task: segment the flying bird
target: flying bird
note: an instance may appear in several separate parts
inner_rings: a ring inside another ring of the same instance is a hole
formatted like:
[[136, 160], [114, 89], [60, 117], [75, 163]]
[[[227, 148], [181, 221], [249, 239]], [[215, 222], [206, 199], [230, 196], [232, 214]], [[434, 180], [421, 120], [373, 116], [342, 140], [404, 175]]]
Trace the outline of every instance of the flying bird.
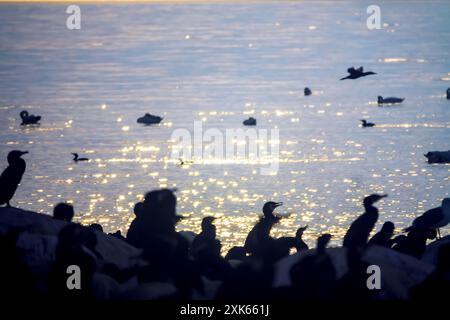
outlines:
[[376, 73], [371, 71], [367, 72], [365, 72], [364, 73], [363, 68], [362, 66], [357, 69], [356, 69], [353, 67], [348, 68], [347, 70], [349, 74], [348, 76], [340, 79], [340, 80], [353, 79], [358, 79], [358, 78], [370, 75], [375, 75]]

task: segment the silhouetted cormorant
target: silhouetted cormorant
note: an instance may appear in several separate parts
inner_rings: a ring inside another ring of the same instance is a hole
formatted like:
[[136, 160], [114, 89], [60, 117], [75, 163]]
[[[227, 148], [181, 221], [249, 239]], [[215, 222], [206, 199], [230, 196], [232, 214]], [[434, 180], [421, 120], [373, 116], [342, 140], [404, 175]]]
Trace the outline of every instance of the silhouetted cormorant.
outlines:
[[297, 252], [299, 252], [303, 250], [308, 250], [309, 248], [307, 244], [302, 240], [303, 232], [309, 227], [307, 226], [303, 227], [301, 227], [297, 229], [295, 240], [295, 245]]
[[216, 239], [216, 228], [214, 224], [213, 226], [214, 217], [209, 216], [202, 219], [201, 226], [202, 230], [194, 239], [192, 243], [191, 248], [192, 255], [196, 258], [206, 258], [209, 256], [220, 256], [220, 250], [221, 246], [220, 241]]
[[304, 91], [304, 95], [307, 96], [311, 95], [312, 93], [312, 91], [307, 87], [305, 87]]
[[25, 110], [20, 113], [20, 116], [22, 120], [22, 121], [21, 125], [36, 124], [40, 121], [41, 117], [42, 116], [29, 115], [28, 111]]
[[55, 207], [53, 211], [53, 218], [59, 220], [70, 222], [71, 222], [74, 216], [74, 210], [73, 206], [67, 203], [60, 203], [55, 206]]
[[0, 205], [6, 204], [10, 208], [10, 201], [13, 197], [16, 190], [21, 181], [21, 180], [26, 168], [26, 162], [20, 157], [24, 154], [28, 153], [28, 151], [21, 151], [15, 150], [8, 153], [7, 160], [9, 165], [3, 172], [0, 177]]
[[376, 73], [369, 71], [370, 72], [365, 72], [363, 71], [363, 67], [361, 66], [360, 68], [356, 69], [353, 67], [347, 69], [347, 70], [350, 75], [349, 75], [346, 77], [340, 79], [340, 80], [353, 79], [358, 79], [358, 78], [370, 75], [375, 75]]
[[367, 121], [363, 119], [359, 120], [362, 122], [362, 127], [373, 127], [376, 125], [373, 123], [367, 122]]
[[74, 156], [73, 160], [76, 162], [81, 161], [89, 161], [89, 158], [79, 158], [79, 157], [78, 153], [72, 153], [73, 157]]
[[448, 99], [450, 100], [450, 88], [448, 88], [446, 92], [447, 98]]
[[446, 226], [450, 221], [450, 198], [446, 198], [442, 201], [442, 205], [439, 207], [431, 209], [427, 211], [422, 215], [416, 218], [413, 222], [411, 226], [405, 229], [406, 232], [410, 231], [414, 229], [437, 229], [438, 234], [440, 238], [440, 232], [439, 228]]
[[252, 126], [256, 125], [256, 119], [252, 117], [249, 117], [249, 118], [243, 121], [243, 125], [248, 126]]
[[147, 112], [144, 116], [137, 119], [137, 123], [150, 124], [156, 124], [160, 123], [163, 119], [163, 118], [158, 116], [152, 115], [148, 113]]
[[368, 238], [370, 233], [374, 227], [378, 219], [379, 214], [377, 208], [372, 205], [388, 195], [383, 195], [373, 194], [365, 198], [364, 197], [363, 205], [364, 203], [365, 212], [360, 216], [351, 224], [349, 229], [344, 237], [343, 246], [353, 249], [363, 246], [367, 244]]
[[391, 245], [391, 238], [393, 235], [395, 228], [394, 223], [388, 221], [383, 224], [383, 225], [380, 231], [375, 234], [369, 241], [368, 244], [371, 245], [377, 245], [387, 247], [389, 248]]
[[282, 205], [282, 202], [276, 202], [270, 201], [265, 203], [263, 207], [263, 213], [264, 215], [249, 233], [246, 239], [244, 246], [249, 253], [257, 254], [261, 254], [268, 249], [267, 246], [270, 241], [274, 239], [270, 235], [270, 231], [274, 224], [276, 224], [280, 219], [280, 217], [274, 215], [273, 212], [277, 207]]

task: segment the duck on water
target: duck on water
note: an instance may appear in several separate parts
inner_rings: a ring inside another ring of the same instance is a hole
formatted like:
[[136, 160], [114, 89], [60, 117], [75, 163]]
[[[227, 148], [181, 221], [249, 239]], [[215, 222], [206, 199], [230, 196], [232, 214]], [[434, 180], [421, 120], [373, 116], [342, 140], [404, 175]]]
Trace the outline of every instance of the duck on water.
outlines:
[[38, 124], [38, 123], [41, 119], [41, 116], [30, 115], [27, 110], [22, 110], [24, 111], [20, 112], [20, 116], [22, 120], [22, 121], [21, 125]]
[[378, 103], [379, 105], [384, 104], [396, 104], [401, 103], [406, 99], [404, 98], [391, 97], [383, 98], [382, 96], [378, 96]]
[[137, 123], [148, 124], [146, 125], [154, 124], [158, 124], [164, 119], [161, 117], [157, 116], [147, 113], [144, 116], [137, 119]]

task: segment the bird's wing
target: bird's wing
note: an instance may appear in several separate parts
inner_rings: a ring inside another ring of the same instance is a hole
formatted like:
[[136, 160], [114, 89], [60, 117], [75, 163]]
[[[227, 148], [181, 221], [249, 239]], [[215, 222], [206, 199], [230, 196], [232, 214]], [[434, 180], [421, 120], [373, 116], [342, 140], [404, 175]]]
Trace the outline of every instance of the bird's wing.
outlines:
[[436, 207], [438, 208], [434, 208], [427, 211], [422, 215], [417, 218], [413, 221], [413, 225], [414, 227], [423, 228], [428, 228], [433, 227], [439, 222], [443, 219], [443, 213], [441, 207]]
[[355, 70], [362, 73], [363, 71], [363, 67], [361, 66], [357, 69]]
[[357, 71], [356, 70], [354, 67], [351, 67], [347, 69], [348, 73], [353, 74]]

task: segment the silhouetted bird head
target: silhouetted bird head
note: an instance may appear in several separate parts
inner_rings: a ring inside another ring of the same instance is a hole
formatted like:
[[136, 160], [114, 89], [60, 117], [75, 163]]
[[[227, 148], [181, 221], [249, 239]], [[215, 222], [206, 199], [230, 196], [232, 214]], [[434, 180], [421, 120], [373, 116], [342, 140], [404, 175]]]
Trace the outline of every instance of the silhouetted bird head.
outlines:
[[209, 216], [202, 218], [202, 222], [201, 225], [202, 229], [205, 229], [210, 227], [214, 225], [212, 223], [215, 219], [215, 217]]
[[303, 233], [308, 227], [308, 225], [307, 225], [304, 227], [297, 228], [299, 229], [296, 231], [296, 237], [302, 237]]
[[317, 253], [320, 254], [324, 252], [327, 245], [331, 239], [332, 235], [330, 234], [322, 234], [317, 240]]
[[381, 199], [386, 197], [389, 195], [385, 194], [381, 195], [376, 194], [372, 194], [372, 195], [365, 197], [363, 202], [364, 204], [364, 206], [371, 205], [375, 203]]
[[22, 151], [14, 150], [8, 153], [7, 160], [9, 164], [11, 164], [15, 162], [19, 159], [21, 158], [21, 156], [28, 153], [28, 151]]
[[394, 230], [395, 230], [395, 226], [393, 222], [389, 221], [388, 221], [384, 223], [381, 229], [382, 232], [388, 234], [393, 234]]
[[268, 201], [270, 202], [266, 202], [263, 207], [263, 213], [265, 217], [273, 217], [273, 211], [278, 207], [284, 204], [282, 202], [278, 202]]

